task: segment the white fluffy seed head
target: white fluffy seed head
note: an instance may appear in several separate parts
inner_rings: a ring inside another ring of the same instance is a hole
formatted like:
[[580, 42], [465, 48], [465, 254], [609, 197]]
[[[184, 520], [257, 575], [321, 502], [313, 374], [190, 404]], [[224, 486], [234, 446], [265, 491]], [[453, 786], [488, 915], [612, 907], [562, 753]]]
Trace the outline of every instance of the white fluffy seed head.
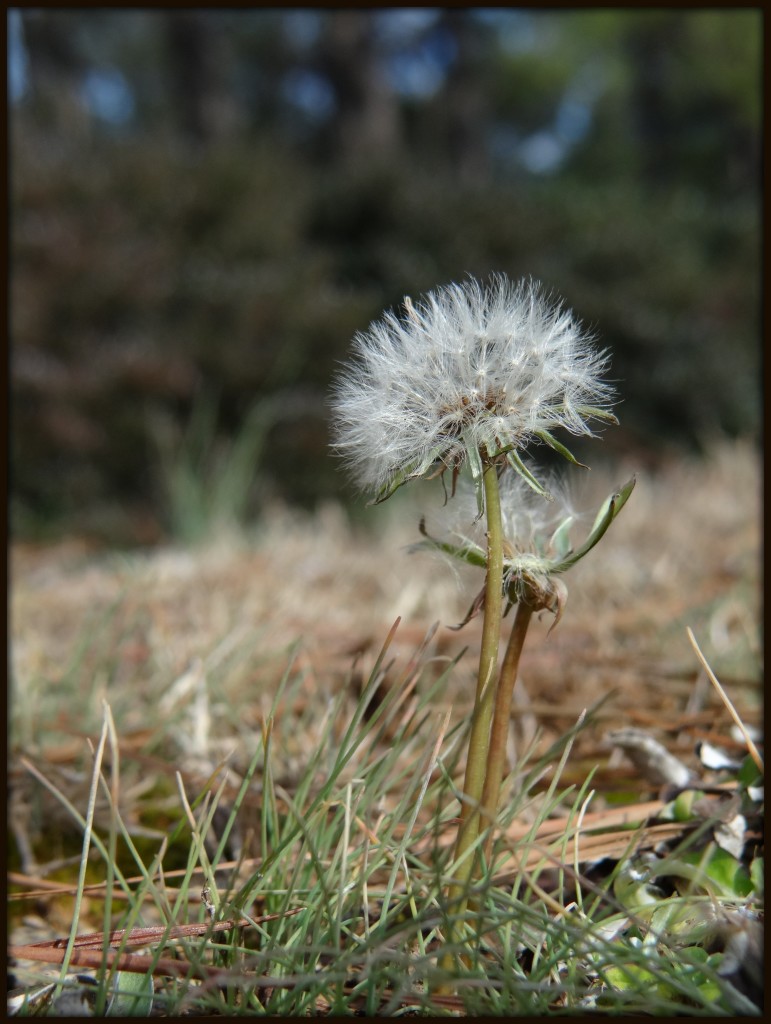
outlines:
[[484, 289], [476, 280], [448, 285], [430, 293], [415, 304], [406, 298], [401, 318], [389, 311], [353, 339], [354, 357], [333, 385], [333, 447], [349, 465], [360, 487], [380, 491], [399, 477], [421, 476], [435, 465], [460, 466], [470, 446], [493, 454], [507, 447], [522, 450], [540, 429], [550, 432], [561, 426], [573, 434], [592, 434], [589, 423], [594, 411], [608, 409], [613, 391], [600, 377], [608, 362], [608, 354], [597, 350], [572, 313], [543, 294], [538, 284], [527, 279], [515, 284], [499, 274]]

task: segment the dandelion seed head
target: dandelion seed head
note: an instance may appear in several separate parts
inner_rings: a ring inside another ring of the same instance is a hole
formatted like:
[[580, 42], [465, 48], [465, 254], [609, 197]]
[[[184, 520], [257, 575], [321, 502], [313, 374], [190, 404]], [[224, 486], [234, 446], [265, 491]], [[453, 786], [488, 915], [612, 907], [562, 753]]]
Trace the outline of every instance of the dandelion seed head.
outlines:
[[506, 448], [523, 449], [539, 430], [565, 429], [572, 434], [590, 434], [591, 409], [606, 410], [612, 399], [612, 388], [600, 378], [608, 363], [607, 353], [597, 350], [572, 313], [545, 295], [538, 284], [527, 279], [515, 284], [499, 274], [484, 288], [475, 280], [444, 286], [415, 302], [405, 298], [403, 316], [390, 311], [353, 339], [353, 357], [333, 386], [333, 444], [362, 488], [380, 490], [401, 476], [421, 476], [438, 463], [450, 468], [462, 465], [470, 446], [492, 454]]

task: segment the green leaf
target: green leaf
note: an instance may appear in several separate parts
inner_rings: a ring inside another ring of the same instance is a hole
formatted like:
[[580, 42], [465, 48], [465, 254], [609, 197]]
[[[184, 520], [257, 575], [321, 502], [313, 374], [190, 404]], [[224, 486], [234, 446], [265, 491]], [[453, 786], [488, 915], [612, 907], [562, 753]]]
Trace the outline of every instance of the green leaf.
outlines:
[[705, 794], [700, 790], [689, 789], [679, 793], [673, 802], [673, 820], [683, 822], [695, 819], [692, 809], [694, 803], [698, 800], [703, 798]]
[[533, 432], [538, 437], [564, 458], [571, 463], [582, 468], [590, 468], [577, 460], [569, 450], [569, 449], [560, 442], [544, 427]]
[[743, 899], [752, 892], [753, 884], [747, 871], [739, 861], [730, 853], [715, 845], [706, 858], [704, 851], [689, 851], [667, 861], [666, 866], [667, 874], [686, 879], [711, 896], [733, 899]]
[[154, 981], [151, 973], [144, 974], [125, 971], [121, 971], [116, 974], [115, 983], [115, 990], [106, 1012], [106, 1016], [133, 1017], [144, 1017], [149, 1016], [152, 1009], [154, 990]]
[[606, 968], [603, 972], [604, 977], [610, 987], [621, 992], [632, 992], [655, 991], [656, 995], [662, 998], [668, 998], [672, 990], [661, 978], [651, 971], [637, 963], [632, 962], [621, 965], [616, 965]]
[[666, 901], [664, 894], [656, 885], [651, 882], [646, 871], [640, 870], [628, 860], [620, 869], [613, 883], [613, 891], [616, 898], [621, 904], [625, 910], [639, 915], [644, 910], [664, 905]]
[[720, 894], [730, 897], [744, 898], [752, 892], [753, 886], [749, 873], [739, 861], [725, 850], [717, 847], [713, 852], [706, 867], [708, 877], [720, 887]]
[[753, 890], [756, 895], [762, 897], [764, 890], [764, 861], [763, 857], [755, 857], [750, 866], [750, 878], [753, 886]]
[[738, 781], [741, 786], [746, 789], [762, 785], [762, 777], [752, 757], [748, 754], [743, 761], [741, 767], [738, 772]]

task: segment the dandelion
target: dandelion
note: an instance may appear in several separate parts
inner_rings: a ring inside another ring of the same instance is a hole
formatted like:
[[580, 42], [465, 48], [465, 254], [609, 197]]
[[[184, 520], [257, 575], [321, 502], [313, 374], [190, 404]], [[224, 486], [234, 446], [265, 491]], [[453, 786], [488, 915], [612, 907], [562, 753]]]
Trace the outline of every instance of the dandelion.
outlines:
[[[549, 298], [531, 279], [514, 284], [499, 274], [484, 288], [474, 280], [439, 288], [415, 304], [407, 297], [401, 317], [390, 311], [354, 339], [354, 357], [333, 386], [333, 442], [336, 452], [346, 460], [361, 488], [374, 491], [377, 504], [410, 480], [451, 471], [453, 496], [461, 468], [469, 465], [479, 518], [485, 515], [485, 547], [468, 542], [458, 546], [426, 541], [485, 569], [485, 586], [471, 610], [483, 610], [482, 639], [449, 901], [448, 951], [454, 947], [475, 867], [481, 817], [495, 818], [516, 667], [531, 615], [539, 607], [561, 612], [565, 587], [553, 578], [594, 545], [621, 505], [612, 499], [579, 553], [563, 546], [568, 527], [562, 520], [552, 539], [553, 553], [534, 542], [541, 529], [532, 517], [534, 507], [522, 488], [552, 498], [522, 457], [531, 441], [544, 442], [570, 462], [579, 463], [552, 431], [562, 429], [574, 435], [592, 435], [591, 421], [618, 422], [609, 410], [614, 390], [601, 378], [609, 362], [571, 312]], [[518, 608], [500, 678], [498, 656], [504, 597]], [[526, 537], [522, 532], [522, 516], [531, 517]], [[504, 487], [505, 512], [502, 508], [499, 480]], [[445, 966], [452, 967], [452, 952], [446, 953]]]
[[600, 378], [608, 363], [607, 353], [596, 349], [571, 311], [550, 300], [535, 282], [526, 279], [516, 284], [497, 274], [486, 289], [474, 280], [437, 289], [415, 304], [407, 297], [402, 318], [390, 311], [353, 339], [355, 356], [336, 383], [333, 401], [335, 450], [347, 461], [360, 488], [374, 492], [380, 502], [408, 480], [452, 468], [454, 475], [468, 461], [477, 482], [481, 476], [480, 458], [507, 460], [536, 490], [543, 490], [523, 467], [519, 453], [535, 438], [546, 443], [573, 462], [573, 456], [551, 433], [560, 427], [575, 435], [592, 435], [591, 420], [616, 421], [608, 409], [614, 391]]

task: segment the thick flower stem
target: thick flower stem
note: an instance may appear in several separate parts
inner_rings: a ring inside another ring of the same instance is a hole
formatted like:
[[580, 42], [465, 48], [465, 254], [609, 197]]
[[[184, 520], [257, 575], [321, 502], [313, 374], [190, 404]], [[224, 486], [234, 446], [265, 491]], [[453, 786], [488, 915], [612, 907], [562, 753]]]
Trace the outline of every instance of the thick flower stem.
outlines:
[[[517, 608], [502, 667], [496, 693], [494, 714], [491, 729], [486, 775], [482, 797], [482, 813], [486, 822], [493, 824], [497, 813], [504, 767], [513, 693], [521, 654], [534, 608], [529, 603], [519, 602]], [[493, 843], [494, 831], [491, 827], [484, 846], [484, 859], [489, 863]]]
[[[499, 486], [496, 466], [485, 460], [484, 483], [487, 530], [487, 570], [485, 586], [483, 628], [478, 677], [469, 743], [459, 827], [455, 850], [454, 879], [448, 894], [449, 913], [458, 921], [467, 907], [469, 888], [477, 855], [469, 852], [478, 838], [482, 795], [484, 786], [492, 716], [494, 704], [503, 592], [503, 542]], [[454, 945], [458, 929], [457, 925], [451, 925], [447, 945]], [[444, 960], [445, 966], [452, 967], [453, 959], [451, 952]]]

